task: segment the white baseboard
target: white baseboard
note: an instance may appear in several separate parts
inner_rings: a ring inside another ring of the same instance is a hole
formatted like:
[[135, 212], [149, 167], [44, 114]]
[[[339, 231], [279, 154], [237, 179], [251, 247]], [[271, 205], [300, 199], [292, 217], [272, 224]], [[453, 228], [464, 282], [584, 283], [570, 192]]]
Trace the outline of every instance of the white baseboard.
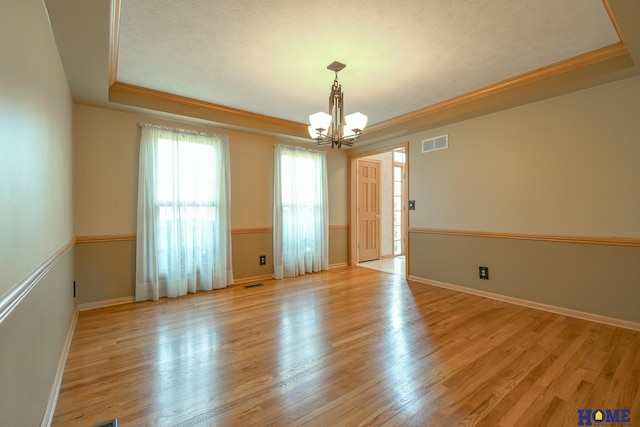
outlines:
[[342, 262], [338, 263], [331, 264], [327, 267], [330, 269], [339, 268], [345, 267], [349, 265], [348, 262]]
[[79, 311], [77, 306], [76, 306], [64, 345], [50, 394], [47, 406], [43, 415], [41, 423], [41, 427], [49, 427], [51, 424], [53, 419], [65, 368], [67, 359], [70, 349], [77, 321]]
[[124, 297], [113, 299], [101, 301], [79, 304], [78, 307], [79, 311], [91, 310], [92, 309], [107, 307], [117, 305], [125, 304], [135, 302], [135, 296], [130, 296], [128, 297]]
[[609, 317], [552, 305], [544, 304], [522, 299], [480, 290], [433, 280], [408, 275], [407, 279], [413, 281], [447, 289], [514, 304], [530, 308], [595, 322], [637, 331], [640, 331], [640, 323]]
[[267, 280], [271, 280], [273, 278], [273, 274], [265, 274], [267, 275], [254, 276], [250, 277], [246, 277], [238, 279], [234, 279], [234, 281], [232, 285], [242, 285], [253, 282], [258, 282]]

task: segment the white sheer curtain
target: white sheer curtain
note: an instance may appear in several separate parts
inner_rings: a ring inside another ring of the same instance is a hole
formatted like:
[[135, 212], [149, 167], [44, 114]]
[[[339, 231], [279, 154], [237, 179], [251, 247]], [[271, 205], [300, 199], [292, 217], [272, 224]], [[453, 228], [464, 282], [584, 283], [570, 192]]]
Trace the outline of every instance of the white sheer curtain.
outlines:
[[274, 171], [273, 238], [274, 278], [293, 277], [307, 273], [328, 269], [328, 210], [326, 153], [320, 151], [278, 145], [274, 146]]
[[228, 142], [226, 136], [200, 133], [141, 123], [138, 195], [136, 264], [136, 301], [157, 300], [163, 296], [176, 297], [200, 290], [208, 290], [225, 287], [233, 282], [231, 250], [230, 215], [230, 176]]

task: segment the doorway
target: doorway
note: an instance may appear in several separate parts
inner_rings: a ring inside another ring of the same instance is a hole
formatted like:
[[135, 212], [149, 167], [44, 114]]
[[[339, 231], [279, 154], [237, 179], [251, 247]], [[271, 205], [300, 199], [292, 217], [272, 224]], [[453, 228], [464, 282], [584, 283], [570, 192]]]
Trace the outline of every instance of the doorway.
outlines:
[[[406, 275], [407, 268], [406, 259], [408, 248], [407, 242], [408, 208], [408, 143], [381, 151], [361, 153], [351, 156], [350, 169], [350, 232], [350, 264]], [[379, 185], [371, 184], [372, 174], [370, 167], [371, 163], [379, 163], [379, 172], [372, 172], [379, 177]], [[372, 206], [379, 209], [377, 213], [372, 213]], [[376, 251], [372, 250], [374, 244], [378, 244]], [[377, 205], [371, 204], [372, 200], [377, 200]]]
[[357, 219], [358, 241], [358, 262], [378, 260], [381, 258], [381, 181], [382, 162], [380, 160], [369, 158], [358, 159], [357, 165], [358, 183], [358, 192], [357, 196], [358, 202]]

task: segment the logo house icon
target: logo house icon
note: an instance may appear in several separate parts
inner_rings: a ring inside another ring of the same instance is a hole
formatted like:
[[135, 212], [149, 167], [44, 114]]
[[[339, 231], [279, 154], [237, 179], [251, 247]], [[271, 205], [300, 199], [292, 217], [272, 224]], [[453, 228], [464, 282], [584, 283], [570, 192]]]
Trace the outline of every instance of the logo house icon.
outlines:
[[593, 415], [593, 420], [597, 422], [601, 422], [604, 421], [604, 413], [600, 410], [596, 410]]

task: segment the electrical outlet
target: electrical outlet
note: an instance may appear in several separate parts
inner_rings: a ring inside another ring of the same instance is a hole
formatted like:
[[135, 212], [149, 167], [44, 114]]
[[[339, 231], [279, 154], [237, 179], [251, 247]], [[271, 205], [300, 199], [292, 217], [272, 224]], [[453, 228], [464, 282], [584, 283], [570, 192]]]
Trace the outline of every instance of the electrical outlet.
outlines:
[[260, 255], [260, 265], [266, 265], [266, 255]]
[[480, 266], [479, 269], [479, 278], [485, 280], [489, 280], [489, 268], [485, 266]]

